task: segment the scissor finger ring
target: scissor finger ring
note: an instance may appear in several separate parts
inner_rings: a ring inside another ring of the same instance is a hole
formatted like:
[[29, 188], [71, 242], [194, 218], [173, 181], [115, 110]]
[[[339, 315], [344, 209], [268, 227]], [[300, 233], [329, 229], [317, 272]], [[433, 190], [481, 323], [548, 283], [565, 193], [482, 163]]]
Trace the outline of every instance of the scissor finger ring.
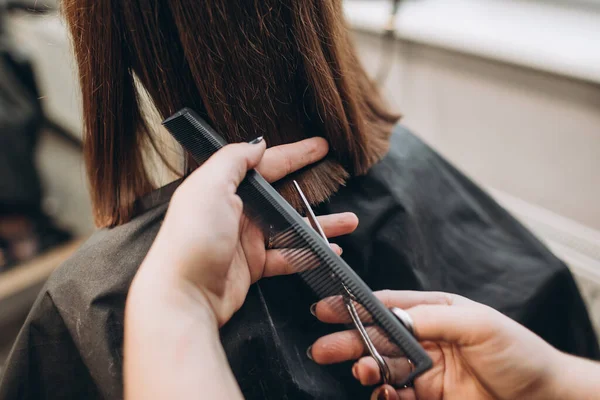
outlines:
[[389, 309], [396, 317], [414, 337], [415, 334], [414, 329], [414, 325], [413, 321], [411, 317], [406, 311], [396, 307], [392, 307]]

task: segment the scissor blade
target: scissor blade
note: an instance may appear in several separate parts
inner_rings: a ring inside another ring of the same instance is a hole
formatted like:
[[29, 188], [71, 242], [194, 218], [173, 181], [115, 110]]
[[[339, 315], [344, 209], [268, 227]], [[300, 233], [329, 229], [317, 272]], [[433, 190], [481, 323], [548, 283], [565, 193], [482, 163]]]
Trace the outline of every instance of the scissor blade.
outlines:
[[312, 209], [303, 192], [297, 182], [294, 179], [293, 183], [301, 198], [303, 203], [306, 210], [306, 215], [313, 229], [328, 243], [329, 243], [325, 234], [314, 213]]

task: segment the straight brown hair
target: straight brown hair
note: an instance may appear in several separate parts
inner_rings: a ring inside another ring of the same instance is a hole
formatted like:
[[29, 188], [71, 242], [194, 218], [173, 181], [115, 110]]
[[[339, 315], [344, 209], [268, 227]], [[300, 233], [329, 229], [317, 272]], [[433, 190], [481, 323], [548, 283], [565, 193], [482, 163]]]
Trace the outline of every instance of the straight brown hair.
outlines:
[[81, 85], [85, 131], [84, 150], [96, 223], [100, 226], [112, 226], [124, 223], [131, 219], [135, 200], [154, 189], [143, 162], [144, 145], [152, 142], [153, 135], [142, 110], [136, 79], [142, 84], [160, 115], [165, 118], [185, 106], [194, 109], [210, 122], [229, 142], [247, 141], [262, 134], [270, 147], [316, 136], [327, 138], [331, 152], [323, 161], [292, 176], [278, 184], [278, 189], [295, 207], [299, 205], [290, 185], [290, 179], [298, 179], [312, 205], [326, 200], [351, 175], [363, 174], [386, 153], [391, 130], [399, 117], [386, 108], [376, 88], [359, 63], [344, 22], [341, 0], [63, 0], [63, 10], [72, 36]]

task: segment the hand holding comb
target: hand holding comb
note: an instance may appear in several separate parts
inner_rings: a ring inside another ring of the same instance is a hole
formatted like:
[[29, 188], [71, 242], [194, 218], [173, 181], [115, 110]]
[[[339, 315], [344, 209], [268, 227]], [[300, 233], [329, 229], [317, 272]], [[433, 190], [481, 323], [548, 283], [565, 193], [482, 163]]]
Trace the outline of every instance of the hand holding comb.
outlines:
[[[361, 335], [366, 348], [378, 363], [385, 381], [402, 386], [432, 367], [432, 361], [404, 324], [410, 321], [401, 310], [389, 310], [375, 297], [370, 289], [348, 265], [332, 251], [328, 243], [313, 229], [300, 216], [258, 172], [251, 170], [240, 185], [237, 192], [244, 204], [244, 214], [265, 233], [273, 247], [281, 249], [284, 257], [289, 264], [309, 286], [320, 299], [331, 299], [329, 303], [339, 315], [349, 316]], [[166, 128], [199, 165], [204, 163], [209, 157], [228, 143], [192, 110], [185, 108], [162, 122]], [[386, 357], [406, 357], [412, 369], [408, 376], [394, 377], [387, 367]], [[361, 322], [369, 322], [369, 334]]]

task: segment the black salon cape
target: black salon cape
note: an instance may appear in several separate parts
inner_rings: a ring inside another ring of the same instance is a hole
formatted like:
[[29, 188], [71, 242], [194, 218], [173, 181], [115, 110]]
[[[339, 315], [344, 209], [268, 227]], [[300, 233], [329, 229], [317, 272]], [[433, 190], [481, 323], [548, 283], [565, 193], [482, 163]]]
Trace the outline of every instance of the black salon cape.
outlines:
[[[354, 234], [336, 241], [344, 250], [344, 258], [372, 288], [435, 290], [453, 292], [492, 306], [531, 329], [560, 350], [578, 355], [599, 359], [599, 348], [584, 304], [569, 270], [525, 229], [476, 186], [408, 131], [399, 126], [392, 135], [390, 153], [365, 176], [353, 178], [327, 203], [318, 208], [318, 214], [352, 211], [360, 217], [360, 225]], [[124, 303], [130, 283], [158, 230], [174, 184], [152, 194], [144, 200], [149, 209], [129, 223], [113, 229], [99, 231], [67, 262], [54, 273], [37, 300], [13, 348], [0, 389], [0, 399], [122, 398], [123, 326]], [[308, 311], [314, 297], [297, 276], [263, 279], [251, 287], [244, 306], [221, 330], [222, 342], [239, 385], [247, 399], [367, 399], [369, 394], [351, 376], [351, 365], [319, 366], [306, 357], [306, 348], [319, 337], [335, 328], [318, 322]]]

